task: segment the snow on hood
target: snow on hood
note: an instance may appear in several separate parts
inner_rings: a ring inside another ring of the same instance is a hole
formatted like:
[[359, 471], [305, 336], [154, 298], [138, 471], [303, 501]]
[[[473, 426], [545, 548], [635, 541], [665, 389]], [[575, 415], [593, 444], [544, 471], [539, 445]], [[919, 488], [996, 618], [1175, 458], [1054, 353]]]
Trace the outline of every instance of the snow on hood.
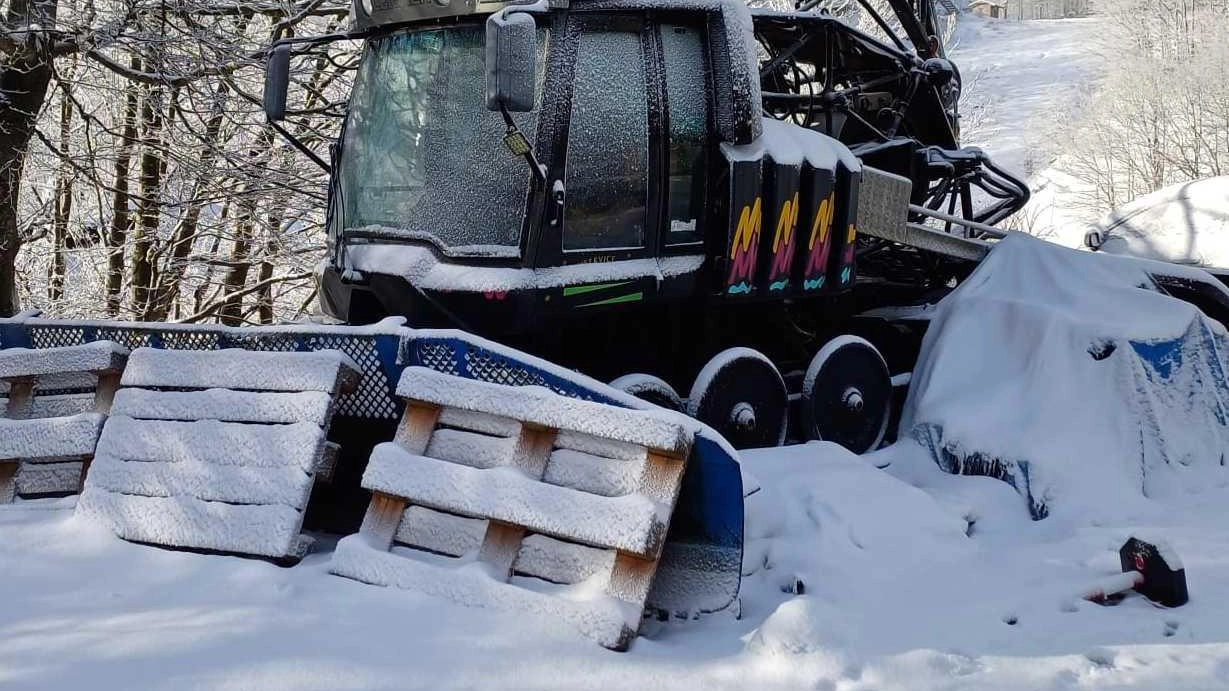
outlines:
[[1100, 251], [1205, 267], [1229, 268], [1229, 175], [1174, 185], [1132, 201], [1109, 214], [1095, 229], [1101, 236]]
[[1029, 500], [1034, 518], [1043, 518], [1054, 510], [1115, 514], [1142, 497], [1153, 498], [1209, 480], [1207, 473], [1220, 472], [1228, 442], [1229, 385], [1225, 373], [1229, 340], [1222, 325], [1208, 318], [1191, 305], [1155, 292], [1143, 261], [1072, 251], [1015, 233], [1001, 243], [966, 282], [939, 304], [922, 348], [900, 428], [929, 448], [938, 464], [950, 472], [991, 475], [1008, 481]]

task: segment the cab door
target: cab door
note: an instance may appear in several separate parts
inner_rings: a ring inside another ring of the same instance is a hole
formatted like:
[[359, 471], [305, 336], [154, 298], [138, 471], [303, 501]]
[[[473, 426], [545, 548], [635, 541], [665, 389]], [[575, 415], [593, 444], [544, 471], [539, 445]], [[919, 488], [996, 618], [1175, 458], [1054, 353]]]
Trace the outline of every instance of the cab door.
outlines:
[[566, 191], [563, 212], [543, 228], [537, 254], [537, 267], [655, 258], [665, 254], [702, 254], [703, 227], [708, 186], [708, 164], [714, 142], [710, 100], [712, 91], [702, 19], [690, 23], [687, 16], [572, 12], [566, 23], [563, 73], [555, 121], [549, 185], [561, 180]]

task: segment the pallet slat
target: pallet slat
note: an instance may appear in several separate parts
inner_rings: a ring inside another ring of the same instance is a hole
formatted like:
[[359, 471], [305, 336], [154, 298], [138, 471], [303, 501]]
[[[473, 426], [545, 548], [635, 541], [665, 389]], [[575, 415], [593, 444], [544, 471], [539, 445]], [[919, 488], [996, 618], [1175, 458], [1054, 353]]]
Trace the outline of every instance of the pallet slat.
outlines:
[[480, 381], [464, 380], [421, 367], [411, 367], [404, 371], [397, 388], [398, 395], [409, 399], [429, 401], [439, 406], [514, 418], [522, 422], [553, 429], [564, 429], [613, 440], [654, 448], [677, 455], [685, 455], [690, 447], [691, 435], [681, 423], [670, 416], [654, 412], [621, 408], [560, 396], [546, 389], [534, 387], [512, 387]]
[[465, 430], [449, 429], [439, 429], [432, 436], [424, 455], [477, 468], [494, 468], [507, 460], [515, 445], [517, 438], [493, 436]]
[[67, 417], [27, 419], [19, 420], [0, 418], [0, 460], [71, 456], [84, 456], [93, 454], [104, 422], [104, 416], [96, 413], [84, 413]]
[[[522, 539], [512, 570], [517, 573], [563, 584], [574, 584], [610, 570], [614, 563], [616, 552], [553, 539], [547, 536], [534, 534]], [[394, 538], [397, 544], [453, 557], [458, 557], [477, 552], [487, 531], [487, 520], [467, 518], [418, 506], [412, 506], [406, 509]]]
[[500, 582], [490, 576], [488, 571], [477, 564], [461, 568], [444, 568], [374, 548], [360, 535], [351, 535], [338, 542], [331, 568], [333, 573], [370, 584], [408, 589], [474, 606], [480, 606], [503, 610], [535, 613], [563, 620], [604, 646], [613, 649], [626, 649], [639, 625], [640, 611], [612, 597], [597, 597], [569, 599]]
[[607, 497], [625, 495], [636, 491], [644, 468], [644, 457], [638, 462], [607, 458], [569, 449], [557, 449], [551, 454], [543, 480], [549, 483]]
[[331, 394], [339, 388], [347, 390], [356, 386], [361, 370], [350, 358], [339, 351], [325, 350], [306, 352], [266, 352], [232, 349], [212, 351], [178, 351], [141, 348], [133, 351], [122, 380], [124, 387], [154, 388], [223, 389], [280, 392], [318, 391]]
[[201, 500], [190, 497], [148, 497], [115, 493], [94, 486], [90, 481], [77, 503], [77, 512], [88, 519], [109, 527], [120, 537], [127, 540], [169, 546], [245, 553], [273, 557], [283, 557], [294, 553], [297, 548], [302, 517], [295, 509], [280, 505], [239, 505]]
[[0, 350], [0, 377], [5, 379], [92, 372], [116, 372], [123, 369], [129, 351], [118, 344], [107, 341], [97, 341], [88, 344], [56, 348], [38, 349], [13, 348]]
[[110, 417], [98, 446], [97, 455], [129, 461], [195, 462], [208, 464], [268, 468], [291, 466], [309, 472], [313, 470], [324, 441], [324, 431], [312, 423], [298, 423], [287, 425], [268, 425], [221, 422], [214, 420], [191, 421], [139, 420], [119, 415]]
[[165, 462], [129, 461], [99, 455], [95, 458], [90, 475], [90, 485], [113, 492], [151, 497], [193, 497], [202, 500], [251, 505], [278, 504], [301, 510], [306, 505], [313, 483], [313, 476], [293, 466], [261, 467], [257, 468], [204, 463], [193, 461]]
[[408, 453], [395, 445], [386, 443], [375, 447], [363, 479], [363, 486], [383, 494], [406, 498], [411, 503], [469, 516], [483, 517], [524, 526], [532, 531], [597, 546], [653, 557], [659, 549], [666, 526], [659, 515], [659, 505], [642, 495], [603, 497], [531, 480], [512, 468], [482, 470]]
[[309, 423], [322, 427], [327, 424], [332, 400], [329, 394], [317, 391], [299, 392], [256, 392], [221, 389], [182, 392], [126, 388], [118, 392], [111, 413], [115, 415], [141, 419], [174, 421], [203, 420], [270, 424]]
[[73, 462], [27, 463], [21, 464], [16, 476], [16, 493], [22, 495], [68, 494], [78, 492], [81, 486], [82, 461]]

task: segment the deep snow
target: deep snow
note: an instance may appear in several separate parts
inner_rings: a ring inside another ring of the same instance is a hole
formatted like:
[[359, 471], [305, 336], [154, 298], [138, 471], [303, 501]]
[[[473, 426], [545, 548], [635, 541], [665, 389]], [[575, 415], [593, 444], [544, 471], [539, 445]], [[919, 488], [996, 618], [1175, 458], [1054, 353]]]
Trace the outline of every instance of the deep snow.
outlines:
[[[327, 574], [328, 554], [314, 554], [290, 570], [255, 560], [168, 551], [125, 543], [71, 515], [72, 499], [23, 502], [0, 510], [0, 686], [9, 689], [133, 688], [154, 689], [670, 688], [691, 689], [1055, 689], [1094, 688], [1215, 689], [1229, 686], [1229, 532], [1223, 526], [1223, 508], [1229, 496], [1223, 480], [1173, 503], [1143, 502], [1111, 522], [1030, 522], [1021, 498], [1001, 481], [945, 475], [914, 445], [907, 442], [861, 460], [832, 445], [818, 443], [784, 450], [747, 452], [744, 460], [761, 488], [748, 499], [748, 538], [740, 621], [727, 612], [695, 622], [650, 623], [629, 654], [611, 653], [547, 618], [467, 608], [412, 592], [368, 586]], [[1159, 610], [1135, 598], [1111, 609], [1073, 600], [1074, 592], [1117, 569], [1116, 549], [1132, 529], [1153, 529], [1169, 537], [1188, 569], [1193, 601], [1181, 610]], [[784, 592], [800, 579], [805, 595]]]

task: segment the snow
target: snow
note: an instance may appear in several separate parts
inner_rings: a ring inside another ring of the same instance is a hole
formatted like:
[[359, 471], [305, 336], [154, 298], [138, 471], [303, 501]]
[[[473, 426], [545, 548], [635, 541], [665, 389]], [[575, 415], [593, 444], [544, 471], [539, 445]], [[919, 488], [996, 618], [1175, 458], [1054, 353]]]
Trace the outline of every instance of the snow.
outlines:
[[433, 433], [425, 453], [428, 456], [481, 469], [496, 467], [512, 456], [516, 441], [516, 437], [491, 436], [458, 429], [440, 429]]
[[138, 420], [116, 414], [110, 418], [99, 442], [96, 455], [98, 459], [109, 458], [128, 461], [177, 463], [193, 462], [222, 466], [236, 466], [256, 468], [292, 467], [309, 473], [324, 439], [323, 431], [312, 423], [298, 423], [287, 425], [253, 425], [206, 420], [189, 422], [179, 421]]
[[360, 535], [343, 538], [338, 544], [333, 563], [333, 572], [362, 582], [411, 590], [473, 606], [537, 615], [545, 619], [562, 621], [607, 647], [617, 646], [636, 621], [627, 607], [612, 597], [581, 592], [578, 597], [557, 597], [497, 581], [478, 563], [469, 563], [456, 568], [443, 568], [401, 555], [378, 551], [366, 543]]
[[467, 518], [418, 506], [409, 506], [404, 510], [402, 519], [394, 536], [395, 542], [450, 556], [460, 556], [470, 552], [476, 552], [480, 547], [487, 529], [488, 522], [484, 519]]
[[614, 565], [616, 554], [613, 550], [603, 550], [553, 539], [544, 535], [530, 535], [523, 540], [513, 567], [515, 572], [522, 572], [557, 583], [578, 583], [599, 574], [608, 573]]
[[80, 491], [82, 462], [27, 462], [20, 465], [16, 475], [16, 490], [18, 494], [28, 495], [57, 493], [75, 493]]
[[443, 406], [514, 418], [524, 422], [557, 429], [561, 428], [657, 449], [670, 453], [684, 453], [689, 449], [693, 433], [677, 420], [677, 416], [664, 411], [628, 410], [561, 396], [541, 387], [511, 387], [471, 380], [465, 380], [421, 367], [410, 367], [404, 371], [397, 386], [397, 395], [409, 399], [423, 400]]
[[476, 270], [473, 266], [442, 262], [430, 248], [408, 245], [354, 244], [347, 247], [347, 260], [352, 268], [364, 272], [404, 277], [418, 287], [429, 290], [450, 291], [490, 292], [552, 288], [579, 283], [596, 283], [651, 278], [660, 281], [666, 278], [696, 272], [705, 263], [702, 255], [663, 257], [659, 259], [640, 259], [572, 265], [539, 269], [489, 267]]
[[567, 449], [556, 449], [550, 456], [543, 478], [545, 482], [607, 497], [621, 496], [637, 491], [645, 464], [594, 455]]
[[[404, 511], [402, 520], [394, 537], [393, 553], [413, 555], [417, 552], [402, 549], [401, 544], [452, 557], [470, 556], [475, 555], [482, 544], [489, 521], [459, 516], [417, 506], [410, 506]], [[513, 565], [514, 572], [526, 574], [556, 583], [577, 583], [600, 573], [608, 573], [614, 562], [615, 552], [557, 540], [544, 535], [534, 534], [523, 539]]]
[[313, 483], [313, 476], [295, 467], [259, 468], [220, 465], [193, 461], [183, 461], [173, 463], [100, 459], [89, 470], [89, 485], [119, 494], [169, 498], [188, 496], [203, 500], [236, 504], [280, 504], [296, 509], [304, 508]]
[[1008, 21], [986, 19], [962, 14], [949, 55], [962, 71], [962, 145], [982, 147], [997, 163], [1026, 180], [1034, 193], [1029, 205], [1009, 224], [1068, 247], [1081, 247], [1089, 224], [1097, 220], [1097, 213], [1085, 211], [1081, 203], [1090, 188], [1072, 175], [1064, 126], [1079, 119], [1088, 96], [1098, 87], [1115, 48], [1102, 46], [1106, 20], [1100, 17], [1048, 20]]
[[[68, 417], [94, 411], [94, 393], [82, 394], [50, 395], [36, 394], [30, 402], [29, 408], [17, 417], [23, 419], [62, 417]], [[0, 411], [8, 404], [6, 399], [0, 399]], [[90, 386], [97, 385], [91, 382]]]
[[82, 413], [68, 417], [17, 420], [0, 418], [0, 459], [40, 458], [89, 455], [93, 453], [105, 416], [95, 413]]
[[117, 536], [132, 541], [164, 545], [282, 557], [292, 553], [297, 542], [303, 515], [298, 510], [284, 505], [233, 504], [181, 495], [166, 497], [149, 497], [110, 491], [94, 485], [92, 468], [76, 509], [78, 516], [85, 521], [110, 528]]
[[587, 434], [561, 429], [554, 442], [557, 449], [569, 449], [602, 457], [626, 461], [643, 462], [647, 455], [647, 451], [644, 446], [602, 438]]
[[228, 349], [209, 351], [192, 351], [140, 348], [133, 352], [122, 378], [124, 387], [202, 388], [217, 388], [292, 392], [317, 391], [331, 394], [337, 387], [338, 379], [347, 370], [356, 374], [362, 371], [346, 354], [335, 350], [323, 350], [307, 352], [269, 352]]
[[520, 434], [521, 428], [519, 421], [510, 418], [464, 410], [457, 408], [446, 408], [441, 411], [439, 421], [440, 426], [457, 427], [494, 436], [512, 437]]
[[270, 423], [285, 423], [304, 422], [323, 427], [327, 422], [332, 402], [329, 394], [317, 391], [277, 393], [234, 391], [222, 389], [189, 392], [155, 391], [125, 387], [117, 393], [112, 408], [112, 414], [144, 419], [173, 420], [210, 420]]
[[665, 530], [657, 504], [643, 495], [633, 494], [616, 497], [604, 497], [533, 480], [511, 467], [480, 469], [407, 453], [394, 443], [382, 443], [374, 449], [363, 478], [363, 488], [406, 499], [413, 503], [468, 516], [488, 518], [526, 527], [533, 531], [646, 556], [656, 554]]
[[13, 348], [0, 350], [0, 378], [38, 376], [42, 375], [109, 370], [122, 365], [124, 357], [128, 355], [128, 351], [117, 344], [106, 341], [96, 341], [89, 344], [57, 348], [37, 349]]
[[1153, 291], [1146, 271], [1150, 265], [1122, 258], [1072, 251], [1016, 233], [1006, 238], [970, 278], [939, 304], [925, 339], [902, 419], [901, 431], [929, 445], [938, 463], [956, 472], [991, 474], [1010, 481], [1028, 500], [1035, 518], [1049, 513], [1111, 515], [1145, 499], [1179, 494], [1219, 478], [1224, 471], [1224, 450], [1229, 443], [1229, 385], [1225, 372], [1229, 340], [1223, 326], [1201, 314], [1194, 306]]
[[1204, 267], [1229, 268], [1229, 177], [1223, 176], [1175, 185], [1139, 198], [1110, 213], [1094, 230], [1101, 235], [1100, 251]]
[[[379, 588], [328, 575], [331, 554], [313, 554], [291, 570], [253, 560], [161, 550], [122, 542], [71, 515], [72, 500], [36, 500], [0, 508], [0, 573], [7, 594], [0, 608], [0, 679], [6, 689], [150, 688], [377, 689], [503, 688], [528, 689], [847, 689], [864, 691], [1146, 689], [1210, 691], [1229, 681], [1229, 563], [1220, 557], [1229, 550], [1222, 514], [1229, 488], [1212, 484], [1178, 502], [1156, 501], [1099, 523], [1032, 522], [1012, 489], [993, 479], [946, 475], [917, 445], [906, 442], [862, 460], [823, 443], [743, 454], [764, 487], [748, 498], [748, 544], [740, 619], [724, 613], [694, 621], [648, 622], [628, 654], [612, 654], [577, 634], [557, 611], [506, 598], [534, 598], [501, 586], [496, 608], [459, 607], [445, 598], [397, 588]], [[1071, 612], [1060, 609], [1064, 598], [1119, 571], [1117, 549], [1138, 528], [1165, 534], [1187, 563], [1193, 601], [1179, 610], [1161, 610], [1133, 597], [1110, 609], [1079, 601]], [[419, 586], [398, 568], [408, 557], [378, 552], [349, 537], [338, 546], [365, 580]], [[454, 569], [431, 585], [467, 597], [472, 580], [487, 588], [494, 582], [476, 569]], [[801, 580], [804, 595], [782, 592], [782, 586]], [[616, 610], [583, 601], [618, 622]]]
[[817, 169], [833, 170], [839, 161], [845, 164], [848, 169], [855, 172], [861, 170], [861, 162], [842, 144], [820, 133], [799, 126], [793, 123], [762, 117], [763, 136], [748, 144], [738, 145], [722, 143], [721, 148], [728, 161], [756, 161], [767, 155], [780, 165], [800, 165], [805, 161]]

